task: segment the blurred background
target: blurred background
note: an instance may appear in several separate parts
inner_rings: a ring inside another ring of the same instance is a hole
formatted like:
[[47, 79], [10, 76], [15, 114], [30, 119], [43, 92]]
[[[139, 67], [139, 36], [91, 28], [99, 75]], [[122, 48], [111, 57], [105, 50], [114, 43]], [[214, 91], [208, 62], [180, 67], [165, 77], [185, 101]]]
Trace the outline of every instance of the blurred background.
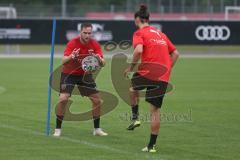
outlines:
[[65, 45], [68, 41], [79, 33], [79, 27], [82, 22], [90, 21], [94, 26], [94, 37], [103, 45], [109, 41], [114, 41], [116, 45], [123, 40], [131, 42], [132, 34], [136, 29], [133, 22], [133, 15], [142, 3], [147, 5], [151, 14], [151, 24], [158, 28], [167, 34], [183, 53], [195, 54], [193, 53], [202, 54], [229, 53], [238, 54], [240, 41], [240, 0], [120, 0], [40, 0], [0, 0], [0, 55], [28, 54], [34, 52], [42, 54], [49, 52], [49, 46], [51, 42], [52, 20], [54, 16], [57, 20], [56, 45], [56, 54], [62, 54]]

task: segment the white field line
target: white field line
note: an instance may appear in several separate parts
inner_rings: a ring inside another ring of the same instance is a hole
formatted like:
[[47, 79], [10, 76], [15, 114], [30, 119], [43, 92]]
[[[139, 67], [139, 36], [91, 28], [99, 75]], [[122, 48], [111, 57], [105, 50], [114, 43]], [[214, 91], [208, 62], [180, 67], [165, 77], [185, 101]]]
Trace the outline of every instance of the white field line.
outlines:
[[[52, 137], [53, 138], [66, 141], [69, 142], [81, 144], [91, 147], [99, 149], [101, 149], [117, 153], [122, 154], [130, 155], [132, 156], [139, 157], [143, 158], [142, 157], [149, 159], [149, 158], [159, 160], [163, 160], [163, 159], [159, 157], [155, 157], [158, 155], [156, 155], [153, 157], [147, 153], [145, 154], [147, 155], [139, 155], [138, 153], [134, 153], [125, 151], [111, 147], [105, 146], [107, 145], [97, 144], [92, 143], [82, 140], [75, 139], [64, 136], [62, 136], [58, 138]], [[14, 126], [7, 125], [1, 124], [0, 123], [0, 128], [5, 128], [21, 132], [26, 133], [32, 134], [38, 136], [46, 136], [45, 134], [40, 132], [29, 129], [21, 128]]]
[[[78, 143], [92, 147], [100, 149], [108, 150], [108, 151], [124, 154], [132, 154], [129, 152], [125, 152], [119, 149], [114, 149], [116, 148], [109, 147], [105, 145], [96, 144], [81, 140], [71, 138], [64, 136], [62, 136], [58, 138], [52, 137], [53, 138], [66, 141], [74, 143]], [[29, 129], [21, 128], [14, 126], [7, 125], [1, 124], [0, 125], [1, 128], [5, 128], [21, 132], [32, 134], [38, 136], [46, 136], [45, 134], [40, 132]]]
[[6, 88], [2, 86], [0, 86], [0, 94], [4, 93], [6, 90]]

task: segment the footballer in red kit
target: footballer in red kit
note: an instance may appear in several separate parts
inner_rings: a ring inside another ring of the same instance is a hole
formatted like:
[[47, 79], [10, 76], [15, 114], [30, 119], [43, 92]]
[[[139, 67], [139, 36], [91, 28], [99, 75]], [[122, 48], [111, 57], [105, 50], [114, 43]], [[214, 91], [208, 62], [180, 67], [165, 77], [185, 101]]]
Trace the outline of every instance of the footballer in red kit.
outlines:
[[92, 34], [92, 25], [89, 23], [82, 23], [81, 28], [80, 35], [77, 37], [69, 41], [65, 48], [64, 53], [62, 60], [62, 64], [63, 64], [60, 83], [60, 91], [59, 102], [57, 106], [56, 113], [56, 126], [54, 136], [59, 137], [61, 134], [62, 123], [64, 119], [64, 115], [65, 107], [68, 101], [75, 86], [77, 86], [81, 96], [87, 96], [92, 103], [93, 113], [92, 113], [94, 125], [93, 135], [100, 136], [104, 136], [109, 135], [100, 128], [100, 114], [102, 101], [95, 82], [90, 72], [85, 72], [82, 68], [81, 62], [83, 58], [90, 55], [95, 57], [98, 61], [100, 66], [103, 67], [105, 63], [103, 57], [103, 53], [100, 44], [95, 40], [91, 38]]
[[[81, 38], [79, 37], [75, 37], [77, 38], [72, 39], [67, 45], [64, 51], [64, 56], [70, 56], [74, 50], [79, 50], [78, 55], [80, 57], [75, 57], [78, 58], [80, 60], [87, 56], [92, 54], [93, 53], [101, 58], [103, 58], [103, 55], [102, 50], [100, 45], [97, 41], [93, 39], [89, 39], [89, 42], [86, 44], [82, 44], [79, 39]], [[82, 75], [85, 73], [79, 64], [81, 62], [77, 61], [69, 61], [69, 62], [64, 64], [62, 72], [66, 74], [78, 75]]]
[[146, 89], [145, 99], [150, 105], [150, 112], [151, 130], [150, 139], [148, 145], [142, 149], [142, 151], [151, 153], [156, 152], [155, 146], [160, 127], [160, 109], [162, 105], [163, 99], [166, 92], [172, 68], [179, 57], [179, 53], [176, 48], [166, 35], [156, 28], [149, 25], [149, 19], [150, 15], [145, 5], [141, 5], [139, 10], [135, 14], [135, 23], [138, 29], [133, 35], [133, 49], [134, 47], [132, 62], [130, 66], [125, 70], [124, 74], [127, 78], [129, 72], [133, 72], [135, 65], [140, 61], [137, 72], [134, 73], [131, 79], [131, 85], [129, 90], [131, 107], [132, 107], [132, 121], [127, 130], [133, 130], [141, 124], [140, 120], [138, 119], [139, 115], [139, 110], [138, 112], [139, 104], [139, 91], [145, 89]]

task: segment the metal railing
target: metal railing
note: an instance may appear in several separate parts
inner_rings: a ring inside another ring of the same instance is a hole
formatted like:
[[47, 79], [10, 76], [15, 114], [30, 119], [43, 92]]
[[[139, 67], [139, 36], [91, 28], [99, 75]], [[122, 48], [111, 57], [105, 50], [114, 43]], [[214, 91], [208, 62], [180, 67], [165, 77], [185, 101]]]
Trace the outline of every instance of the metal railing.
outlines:
[[79, 17], [83, 18], [90, 13], [107, 13], [111, 14], [122, 13], [132, 13], [137, 10], [140, 3], [146, 3], [151, 13], [165, 14], [186, 13], [186, 14], [191, 13], [197, 14], [206, 13], [210, 14], [215, 13], [224, 13], [225, 9], [225, 6], [240, 6], [240, 0], [150, 0], [126, 0], [126, 3], [119, 5], [110, 4], [108, 5], [80, 4], [67, 4], [65, 0], [61, 0], [66, 3], [60, 4], [62, 3], [52, 5], [36, 4], [27, 5], [23, 4], [0, 4], [0, 7], [9, 6], [14, 7], [17, 12], [18, 18], [38, 18], [59, 17], [63, 18], [74, 17]]

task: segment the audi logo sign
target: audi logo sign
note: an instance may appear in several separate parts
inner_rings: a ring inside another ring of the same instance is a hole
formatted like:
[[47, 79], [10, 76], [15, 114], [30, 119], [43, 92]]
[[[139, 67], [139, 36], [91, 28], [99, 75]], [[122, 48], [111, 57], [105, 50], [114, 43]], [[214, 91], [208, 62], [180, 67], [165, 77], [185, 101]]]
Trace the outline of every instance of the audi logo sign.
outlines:
[[217, 25], [213, 26], [206, 26], [200, 25], [202, 26], [198, 26], [195, 31], [196, 38], [201, 41], [225, 41], [229, 39], [231, 35], [231, 31], [230, 31], [229, 27], [225, 26], [215, 26]]

